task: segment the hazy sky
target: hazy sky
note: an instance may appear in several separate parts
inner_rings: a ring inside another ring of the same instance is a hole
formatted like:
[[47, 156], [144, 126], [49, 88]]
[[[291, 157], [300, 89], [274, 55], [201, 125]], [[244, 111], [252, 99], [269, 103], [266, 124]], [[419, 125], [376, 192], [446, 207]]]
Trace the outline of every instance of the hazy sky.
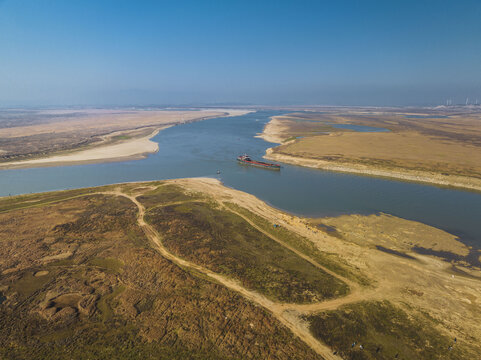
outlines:
[[481, 100], [481, 0], [455, 0], [304, 1], [228, 0], [163, 1], [83, 0], [0, 0], [0, 105], [68, 105], [85, 104], [102, 105], [206, 103], [393, 105], [440, 103], [450, 97], [460, 103], [467, 97]]

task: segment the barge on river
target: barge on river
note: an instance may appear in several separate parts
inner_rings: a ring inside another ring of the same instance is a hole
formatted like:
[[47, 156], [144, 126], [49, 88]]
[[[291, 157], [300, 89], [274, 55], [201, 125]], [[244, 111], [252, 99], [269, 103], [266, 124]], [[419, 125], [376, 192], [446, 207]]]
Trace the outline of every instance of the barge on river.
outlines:
[[237, 159], [238, 163], [246, 165], [274, 170], [280, 170], [281, 166], [278, 164], [269, 163], [252, 160], [249, 155], [243, 154], [245, 155], [238, 156]]

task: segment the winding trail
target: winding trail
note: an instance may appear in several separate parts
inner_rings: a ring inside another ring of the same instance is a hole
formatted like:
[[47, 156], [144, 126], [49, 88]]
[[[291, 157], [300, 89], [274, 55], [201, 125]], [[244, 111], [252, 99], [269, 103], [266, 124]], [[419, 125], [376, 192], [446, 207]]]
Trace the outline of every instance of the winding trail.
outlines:
[[[257, 230], [318, 268], [346, 283], [350, 288], [350, 293], [346, 296], [310, 304], [282, 303], [274, 302], [261, 294], [245, 288], [237, 281], [212, 271], [202, 266], [178, 257], [170, 252], [164, 246], [162, 242], [162, 236], [149, 224], [144, 219], [146, 211], [145, 207], [136, 199], [147, 190], [151, 190], [157, 187], [147, 186], [141, 192], [131, 195], [121, 191], [120, 187], [112, 191], [101, 191], [78, 195], [63, 199], [52, 201], [54, 203], [65, 200], [95, 195], [104, 195], [124, 197], [132, 202], [138, 208], [137, 222], [153, 245], [162, 256], [182, 268], [187, 268], [200, 273], [218, 283], [238, 293], [247, 299], [266, 309], [281, 323], [288, 328], [299, 338], [324, 359], [329, 360], [338, 360], [343, 358], [333, 353], [332, 349], [314, 337], [309, 330], [306, 322], [299, 316], [327, 310], [333, 310], [345, 304], [376, 298], [379, 289], [366, 289], [361, 287], [356, 283], [336, 273], [320, 264], [305, 254], [299, 251], [263, 229], [243, 215], [227, 207], [219, 200], [219, 204], [224, 207], [226, 211], [230, 211], [243, 219]], [[163, 204], [158, 206], [164, 206], [185, 202], [181, 201], [172, 203]], [[26, 207], [31, 207], [45, 205], [45, 203], [32, 205]]]
[[225, 210], [229, 211], [242, 218], [254, 228], [276, 242], [310, 263], [314, 266], [321, 270], [342, 281], [349, 285], [351, 292], [356, 292], [360, 291], [360, 286], [356, 283], [336, 273], [315, 261], [315, 260], [286, 243], [270, 233], [266, 231], [256, 224], [246, 216], [232, 209], [225, 207]]
[[178, 257], [167, 250], [162, 243], [162, 236], [149, 224], [144, 220], [146, 209], [137, 199], [138, 195], [129, 195], [116, 188], [116, 191], [100, 192], [95, 194], [120, 196], [128, 199], [136, 205], [138, 209], [137, 222], [148, 238], [163, 257], [183, 268], [188, 268], [209, 277], [216, 282], [240, 294], [247, 299], [265, 308], [312, 349], [326, 360], [337, 360], [342, 358], [337, 355], [325, 344], [316, 339], [310, 332], [305, 322], [300, 319], [299, 315], [320, 311], [334, 309], [342, 305], [375, 297], [376, 290], [364, 290], [357, 284], [335, 273], [321, 265], [311, 258], [280, 240], [237, 212], [227, 209], [242, 218], [256, 229], [310, 263], [316, 267], [345, 282], [350, 286], [351, 292], [347, 296], [312, 304], [301, 304], [277, 303], [254, 291], [246, 289], [237, 281], [212, 271], [202, 266]]
[[311, 304], [281, 303], [276, 303], [275, 306], [281, 311], [293, 311], [302, 312], [303, 314], [337, 309], [339, 307], [345, 304], [366, 300], [370, 300], [376, 297], [379, 289], [370, 289], [361, 287], [359, 284], [343, 276], [338, 274], [322, 265], [307, 255], [301, 252], [278, 238], [274, 235], [266, 231], [256, 224], [246, 216], [230, 208], [225, 207], [225, 210], [229, 211], [242, 218], [254, 228], [282, 246], [289, 250], [310, 263], [317, 268], [344, 282], [349, 286], [350, 290], [349, 294], [343, 297]]
[[[191, 271], [209, 279], [213, 282], [226, 287], [266, 310], [322, 358], [328, 360], [343, 359], [334, 353], [332, 349], [311, 334], [308, 322], [303, 319], [304, 316], [330, 310], [334, 310], [344, 305], [365, 300], [381, 300], [386, 298], [386, 294], [399, 294], [399, 287], [389, 279], [380, 278], [375, 287], [363, 287], [349, 279], [331, 270], [267, 230], [250, 218], [227, 206], [229, 200], [227, 196], [217, 196], [217, 192], [211, 191], [205, 191], [223, 208], [241, 218], [258, 231], [271, 239], [317, 268], [346, 283], [350, 288], [350, 292], [345, 296], [309, 304], [284, 303], [274, 301], [259, 293], [245, 288], [240, 282], [228, 276], [217, 273], [193, 262], [181, 258], [172, 253], [163, 245], [162, 236], [154, 227], [145, 221], [146, 208], [137, 198], [148, 191], [157, 189], [160, 185], [148, 185], [139, 182], [139, 187], [129, 188], [122, 188], [124, 183], [105, 191], [95, 191], [100, 189], [93, 189], [89, 192], [59, 199], [55, 198], [42, 202], [42, 197], [25, 206], [11, 208], [0, 212], [1, 213], [48, 205], [62, 201], [95, 195], [102, 195], [122, 197], [133, 203], [137, 209], [136, 214], [136, 222], [145, 234], [152, 246], [161, 256], [187, 271]], [[445, 273], [441, 279], [439, 273], [439, 263], [434, 263], [429, 267], [415, 263], [403, 264], [403, 270], [406, 264], [416, 272], [430, 272], [433, 281], [446, 279]], [[456, 281], [462, 285], [470, 286], [467, 290], [459, 295], [461, 300], [467, 299], [465, 294], [471, 294], [468, 290], [477, 289], [478, 283], [472, 285], [473, 279], [456, 275]], [[443, 297], [445, 288], [450, 289], [450, 283], [455, 276], [448, 272], [450, 282], [440, 281], [440, 286], [443, 286]], [[190, 200], [159, 203], [154, 207], [181, 204]], [[204, 187], [199, 186], [193, 190], [204, 191]], [[458, 332], [452, 332], [451, 336], [459, 336]], [[471, 328], [476, 330], [476, 322]], [[464, 316], [461, 321], [466, 321]], [[473, 299], [477, 298], [473, 294]]]

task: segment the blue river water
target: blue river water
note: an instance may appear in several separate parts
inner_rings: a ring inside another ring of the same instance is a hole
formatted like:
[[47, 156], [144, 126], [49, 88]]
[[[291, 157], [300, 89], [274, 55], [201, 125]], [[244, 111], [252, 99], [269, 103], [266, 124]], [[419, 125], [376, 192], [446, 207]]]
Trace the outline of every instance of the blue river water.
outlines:
[[238, 165], [235, 160], [237, 155], [246, 153], [255, 159], [261, 159], [266, 149], [274, 145], [254, 136], [261, 131], [271, 116], [281, 113], [273, 111], [261, 111], [241, 116], [206, 120], [172, 127], [160, 132], [153, 140], [159, 143], [159, 152], [141, 160], [101, 164], [25, 169], [0, 170], [0, 196], [93, 186], [123, 182], [192, 177], [216, 177], [226, 185], [252, 194], [278, 208], [295, 214], [313, 217], [354, 213], [367, 214], [382, 212], [408, 219], [419, 221], [448, 231], [460, 237], [463, 242], [481, 249], [481, 194], [426, 185], [323, 171], [284, 164], [280, 172]]

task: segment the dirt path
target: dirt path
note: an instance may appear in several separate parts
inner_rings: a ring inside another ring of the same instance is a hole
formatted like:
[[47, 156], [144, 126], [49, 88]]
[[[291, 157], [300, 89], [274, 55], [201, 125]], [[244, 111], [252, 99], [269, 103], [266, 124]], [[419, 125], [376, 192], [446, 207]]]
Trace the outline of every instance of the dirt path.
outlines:
[[138, 207], [138, 215], [137, 220], [139, 225], [157, 249], [162, 256], [183, 268], [190, 268], [203, 274], [232, 290], [240, 294], [249, 300], [263, 307], [273, 314], [281, 323], [287, 327], [310, 347], [325, 359], [330, 360], [342, 359], [338, 356], [333, 354], [331, 348], [315, 339], [306, 327], [295, 317], [291, 316], [275, 303], [259, 293], [246, 289], [236, 281], [214, 272], [201, 266], [178, 257], [171, 253], [163, 246], [160, 235], [152, 226], [145, 222], [144, 218], [145, 212], [145, 207], [137, 200], [136, 196], [132, 196], [124, 193], [119, 190], [111, 192], [102, 192], [98, 194], [121, 196], [130, 200]]
[[313, 259], [307, 255], [299, 251], [270, 233], [266, 231], [257, 225], [253, 222], [247, 217], [236, 211], [226, 207], [224, 209], [233, 213], [240, 217], [250, 224], [251, 226], [271, 239], [310, 263], [314, 266], [335, 277], [349, 285], [351, 292], [357, 292], [361, 290], [358, 284], [334, 272], [320, 264]]
[[363, 288], [358, 284], [334, 272], [320, 264], [310, 257], [289, 245], [270, 233], [261, 228], [247, 217], [236, 211], [224, 206], [224, 209], [233, 213], [242, 218], [253, 227], [271, 239], [310, 263], [317, 268], [346, 283], [350, 288], [350, 293], [346, 296], [342, 297], [311, 304], [292, 304], [286, 303], [274, 305], [278, 311], [283, 312], [296, 311], [305, 314], [329, 310], [334, 310], [345, 304], [366, 300], [373, 300], [379, 293], [379, 288], [373, 289]]
[[136, 205], [138, 209], [137, 222], [148, 238], [163, 257], [183, 268], [187, 268], [198, 272], [220, 284], [240, 294], [247, 299], [261, 306], [274, 315], [277, 319], [323, 358], [327, 360], [337, 360], [342, 358], [333, 354], [332, 350], [326, 345], [319, 341], [311, 334], [305, 321], [301, 320], [301, 315], [328, 310], [333, 310], [343, 305], [364, 300], [369, 300], [378, 297], [379, 289], [366, 289], [361, 287], [356, 283], [339, 275], [323, 266], [308, 256], [302, 253], [261, 228], [246, 217], [230, 209], [225, 209], [239, 216], [256, 229], [316, 267], [345, 282], [350, 286], [351, 291], [348, 296], [311, 304], [277, 303], [254, 291], [245, 288], [237, 281], [212, 271], [199, 265], [178, 257], [167, 250], [162, 243], [162, 237], [144, 218], [146, 209], [136, 198], [142, 194], [129, 195], [119, 189], [109, 192], [98, 192], [97, 194], [120, 196], [128, 199]]
[[329, 310], [333, 310], [345, 304], [375, 298], [379, 289], [364, 289], [354, 282], [339, 275], [323, 266], [308, 256], [297, 250], [261, 228], [246, 217], [230, 209], [226, 209], [242, 218], [259, 231], [316, 267], [345, 282], [350, 286], [350, 292], [347, 296], [312, 304], [277, 303], [254, 291], [246, 289], [237, 281], [212, 271], [199, 265], [178, 257], [170, 252], [163, 246], [160, 234], [149, 224], [145, 220], [145, 207], [136, 199], [141, 194], [129, 195], [119, 190], [111, 192], [104, 192], [100, 194], [120, 196], [127, 198], [137, 206], [138, 210], [137, 222], [162, 256], [183, 268], [189, 268], [209, 277], [216, 282], [240, 294], [247, 299], [261, 306], [274, 315], [277, 319], [310, 347], [325, 359], [330, 360], [337, 360], [342, 358], [334, 354], [329, 347], [316, 339], [310, 332], [306, 323], [300, 319], [300, 315]]
[[[145, 221], [146, 208], [137, 198], [143, 194], [158, 187], [146, 184], [139, 183], [139, 187], [122, 190], [122, 184], [110, 191], [101, 191], [88, 193], [51, 201], [56, 202], [84, 196], [101, 195], [116, 196], [125, 198], [132, 202], [137, 208], [137, 223], [142, 229], [153, 248], [159, 252], [161, 256], [184, 269], [198, 274], [239, 294], [259, 306], [263, 307], [314, 351], [323, 359], [333, 360], [341, 358], [333, 353], [331, 348], [313, 336], [309, 329], [309, 323], [303, 319], [303, 316], [336, 309], [344, 305], [367, 300], [382, 300], [388, 298], [402, 301], [411, 287], [419, 292], [435, 283], [439, 289], [438, 293], [444, 296], [446, 291], [450, 291], [459, 301], [469, 302], [470, 306], [476, 306], [477, 297], [479, 292], [478, 282], [473, 286], [473, 279], [439, 271], [450, 266], [435, 260], [430, 260], [426, 258], [421, 262], [410, 262], [402, 260], [403, 282], [399, 283], [392, 281], [391, 275], [396, 273], [400, 267], [396, 268], [385, 276], [376, 277], [376, 287], [364, 287], [330, 270], [317, 262], [307, 254], [301, 252], [292, 246], [260, 226], [252, 220], [224, 205], [226, 210], [245, 220], [253, 227], [271, 239], [319, 269], [350, 285], [350, 294], [342, 297], [309, 304], [284, 303], [274, 301], [261, 294], [243, 287], [241, 283], [229, 277], [212, 271], [202, 266], [179, 257], [169, 251], [162, 243], [162, 235], [156, 231], [154, 227]], [[463, 313], [457, 306], [456, 311], [460, 312], [453, 319], [464, 322], [471, 320], [468, 315], [477, 315], [474, 310], [469, 309]], [[199, 187], [190, 187], [191, 191], [205, 191], [216, 195], [218, 188], [209, 189], [204, 182], [196, 182]], [[222, 205], [223, 200], [228, 201], [230, 193], [222, 193], [224, 197], [216, 196], [215, 200]], [[157, 206], [165, 206], [183, 203], [188, 201], [164, 202]], [[473, 319], [471, 327], [472, 333], [477, 333], [477, 319]], [[245, 205], [252, 196], [245, 193], [242, 198], [247, 201], [241, 203]], [[417, 274], [429, 274], [429, 276], [424, 282]], [[458, 332], [448, 327], [451, 335], [460, 337]], [[439, 296], [434, 296], [432, 302], [433, 306], [438, 304]], [[264, 217], [268, 218], [266, 208], [259, 208]], [[453, 292], [455, 281], [459, 286], [455, 289], [461, 289], [457, 292]], [[448, 308], [445, 313], [452, 317], [452, 312]], [[46, 205], [42, 204], [30, 204], [26, 207]], [[423, 302], [421, 306], [425, 307], [427, 303]], [[258, 204], [253, 201], [252, 206]]]

